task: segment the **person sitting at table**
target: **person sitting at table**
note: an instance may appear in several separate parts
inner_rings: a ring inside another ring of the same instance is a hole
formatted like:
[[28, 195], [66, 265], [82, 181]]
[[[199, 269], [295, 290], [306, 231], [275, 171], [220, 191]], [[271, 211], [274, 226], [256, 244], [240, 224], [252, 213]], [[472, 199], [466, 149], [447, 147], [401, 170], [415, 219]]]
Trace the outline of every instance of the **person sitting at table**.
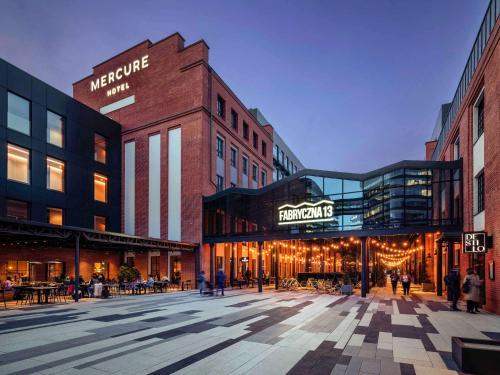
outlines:
[[154, 287], [154, 283], [155, 281], [152, 275], [150, 274], [146, 283], [146, 287], [149, 289], [153, 288]]
[[12, 291], [12, 287], [13, 285], [12, 280], [10, 276], [7, 276], [7, 277], [3, 284], [4, 291]]

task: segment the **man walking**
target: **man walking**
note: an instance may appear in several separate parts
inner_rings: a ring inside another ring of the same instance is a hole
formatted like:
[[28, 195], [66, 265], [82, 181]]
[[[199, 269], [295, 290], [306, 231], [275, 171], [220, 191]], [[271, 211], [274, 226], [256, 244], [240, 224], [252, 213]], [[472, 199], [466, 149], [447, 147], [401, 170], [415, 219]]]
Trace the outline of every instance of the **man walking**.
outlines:
[[396, 272], [393, 271], [393, 272], [390, 277], [392, 286], [393, 294], [396, 294], [397, 286], [398, 280], [399, 282], [399, 277]]
[[221, 295], [224, 296], [224, 289], [226, 280], [226, 276], [222, 269], [221, 269], [217, 272], [216, 277], [216, 297], [218, 294], [219, 288], [221, 291]]
[[449, 292], [452, 303], [452, 309], [455, 311], [460, 311], [457, 306], [458, 298], [459, 300], [460, 290], [460, 280], [457, 269], [454, 269], [450, 270], [447, 276], [445, 276], [444, 280]]
[[203, 293], [205, 290], [205, 274], [203, 270], [202, 270], [199, 275], [198, 278], [198, 284], [200, 292], [200, 295], [203, 295]]
[[402, 284], [404, 295], [409, 295], [411, 280], [411, 279], [410, 275], [406, 272], [405, 271], [402, 277]]

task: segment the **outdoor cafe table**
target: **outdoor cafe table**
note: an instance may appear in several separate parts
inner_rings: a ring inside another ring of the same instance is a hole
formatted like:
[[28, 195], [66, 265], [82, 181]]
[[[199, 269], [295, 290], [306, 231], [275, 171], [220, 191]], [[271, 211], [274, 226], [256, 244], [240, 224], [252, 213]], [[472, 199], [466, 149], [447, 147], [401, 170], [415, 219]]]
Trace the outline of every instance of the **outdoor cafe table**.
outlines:
[[[55, 290], [59, 288], [56, 286], [41, 286], [39, 287], [32, 287], [28, 288], [30, 289], [37, 292], [37, 302], [38, 304], [45, 303], [49, 303], [49, 295], [51, 290]], [[45, 299], [42, 303], [42, 291], [45, 297]]]

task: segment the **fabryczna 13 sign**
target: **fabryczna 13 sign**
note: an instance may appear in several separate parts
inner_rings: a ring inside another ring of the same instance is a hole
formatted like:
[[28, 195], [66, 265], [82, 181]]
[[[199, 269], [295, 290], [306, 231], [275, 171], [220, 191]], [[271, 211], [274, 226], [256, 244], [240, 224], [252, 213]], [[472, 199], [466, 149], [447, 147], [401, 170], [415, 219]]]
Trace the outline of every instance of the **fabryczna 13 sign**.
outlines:
[[304, 202], [296, 205], [286, 204], [278, 207], [278, 225], [288, 225], [334, 221], [334, 201], [322, 200], [317, 202]]

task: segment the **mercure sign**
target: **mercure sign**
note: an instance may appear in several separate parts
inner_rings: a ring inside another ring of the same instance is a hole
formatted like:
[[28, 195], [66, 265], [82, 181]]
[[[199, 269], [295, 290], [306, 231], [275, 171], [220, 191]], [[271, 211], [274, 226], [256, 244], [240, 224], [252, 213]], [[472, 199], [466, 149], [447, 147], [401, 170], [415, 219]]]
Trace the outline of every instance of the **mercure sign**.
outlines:
[[333, 208], [334, 202], [329, 200], [323, 200], [316, 202], [303, 202], [297, 205], [287, 204], [278, 207], [278, 225], [285, 225], [311, 223], [334, 221], [334, 212]]

